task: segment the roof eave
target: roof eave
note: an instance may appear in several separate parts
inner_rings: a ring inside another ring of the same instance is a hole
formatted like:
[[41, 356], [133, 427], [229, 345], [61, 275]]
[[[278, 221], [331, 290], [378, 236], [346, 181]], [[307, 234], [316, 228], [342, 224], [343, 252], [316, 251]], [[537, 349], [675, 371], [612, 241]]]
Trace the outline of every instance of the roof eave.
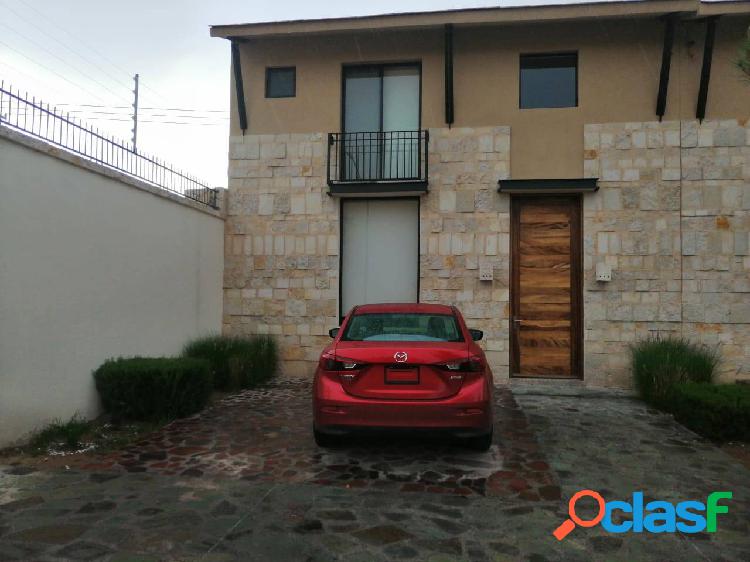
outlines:
[[466, 25], [525, 23], [550, 21], [583, 20], [594, 18], [646, 17], [678, 12], [697, 14], [705, 9], [711, 15], [722, 13], [744, 13], [743, 9], [750, 12], [750, 5], [747, 1], [737, 2], [703, 3], [698, 0], [635, 0], [612, 2], [594, 2], [577, 4], [510, 7], [472, 8], [430, 12], [403, 13], [329, 19], [303, 20], [211, 26], [211, 36], [224, 38], [263, 37], [285, 35], [341, 33], [371, 30], [400, 30], [441, 26], [445, 24]]

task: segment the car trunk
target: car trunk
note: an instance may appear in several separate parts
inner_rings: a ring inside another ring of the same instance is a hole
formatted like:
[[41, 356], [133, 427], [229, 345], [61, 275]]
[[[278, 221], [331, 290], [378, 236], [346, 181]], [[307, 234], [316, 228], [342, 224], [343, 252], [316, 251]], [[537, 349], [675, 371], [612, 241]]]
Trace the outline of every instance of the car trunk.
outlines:
[[[463, 382], [463, 374], [440, 367], [441, 364], [462, 362], [468, 360], [468, 345], [464, 342], [413, 342], [361, 341], [351, 342], [341, 341], [336, 348], [337, 358], [345, 358], [364, 365], [350, 376], [342, 377], [342, 386], [348, 394], [360, 398], [406, 400], [431, 400], [447, 398], [457, 393]], [[406, 352], [406, 361], [402, 356]]]

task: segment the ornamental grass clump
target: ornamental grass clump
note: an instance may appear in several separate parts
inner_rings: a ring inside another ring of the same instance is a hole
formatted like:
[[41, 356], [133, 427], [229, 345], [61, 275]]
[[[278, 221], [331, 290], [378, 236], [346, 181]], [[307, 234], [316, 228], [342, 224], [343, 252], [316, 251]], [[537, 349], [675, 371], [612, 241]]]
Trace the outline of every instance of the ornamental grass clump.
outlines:
[[193, 341], [187, 344], [182, 352], [184, 356], [204, 359], [209, 362], [214, 381], [214, 385], [217, 390], [228, 391], [254, 387], [268, 380], [276, 373], [278, 362], [278, 348], [275, 340], [269, 336], [254, 336], [247, 338], [231, 336], [208, 336]]
[[640, 341], [631, 347], [632, 367], [635, 385], [640, 395], [645, 401], [658, 406], [664, 402], [675, 385], [688, 382], [699, 383], [712, 383], [719, 363], [719, 355], [717, 350], [703, 345], [692, 343], [685, 339], [674, 337], [660, 337], [656, 336]]

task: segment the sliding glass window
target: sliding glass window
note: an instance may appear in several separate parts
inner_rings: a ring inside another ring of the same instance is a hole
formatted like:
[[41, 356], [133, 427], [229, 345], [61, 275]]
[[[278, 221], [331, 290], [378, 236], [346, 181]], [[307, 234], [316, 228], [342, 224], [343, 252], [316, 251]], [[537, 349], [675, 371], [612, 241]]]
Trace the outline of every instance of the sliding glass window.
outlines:
[[419, 150], [421, 68], [419, 64], [395, 64], [387, 65], [348, 66], [344, 68], [344, 95], [343, 118], [344, 145], [341, 153], [343, 176], [346, 180], [353, 181], [405, 180], [418, 178], [420, 169]]

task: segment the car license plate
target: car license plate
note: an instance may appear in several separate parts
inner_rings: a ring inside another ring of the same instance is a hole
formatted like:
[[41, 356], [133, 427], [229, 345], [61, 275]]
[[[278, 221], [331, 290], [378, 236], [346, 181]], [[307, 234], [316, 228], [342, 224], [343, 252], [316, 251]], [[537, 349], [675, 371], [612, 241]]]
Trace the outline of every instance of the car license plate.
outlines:
[[385, 371], [385, 382], [388, 384], [419, 384], [419, 367], [401, 368], [388, 367]]

